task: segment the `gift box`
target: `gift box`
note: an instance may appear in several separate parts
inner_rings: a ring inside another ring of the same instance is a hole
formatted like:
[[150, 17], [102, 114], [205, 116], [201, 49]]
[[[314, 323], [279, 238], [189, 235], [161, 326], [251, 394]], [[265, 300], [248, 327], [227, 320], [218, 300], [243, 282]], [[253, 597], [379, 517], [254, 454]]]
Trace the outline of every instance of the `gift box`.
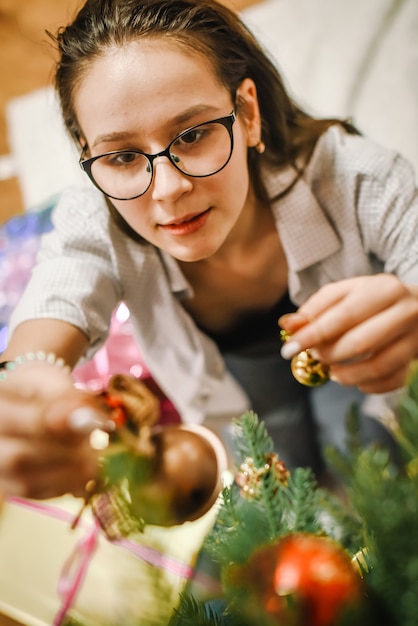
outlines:
[[194, 566], [204, 538], [213, 524], [216, 513], [216, 505], [198, 520], [167, 528], [148, 526], [144, 532], [133, 537], [112, 542], [102, 533], [89, 508], [85, 511], [75, 529], [71, 529], [71, 522], [80, 510], [83, 501], [69, 496], [41, 502], [13, 498], [4, 504], [0, 518], [0, 612], [27, 626], [56, 626], [71, 618], [87, 626], [134, 626], [154, 626], [166, 624], [179, 599], [179, 594], [194, 574]]

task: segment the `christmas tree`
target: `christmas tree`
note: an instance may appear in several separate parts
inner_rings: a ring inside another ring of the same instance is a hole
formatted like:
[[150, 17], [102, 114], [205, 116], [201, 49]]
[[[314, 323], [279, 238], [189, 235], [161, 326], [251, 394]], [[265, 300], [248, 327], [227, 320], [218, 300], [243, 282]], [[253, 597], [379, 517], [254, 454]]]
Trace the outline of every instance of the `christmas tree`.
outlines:
[[300, 468], [288, 473], [273, 451], [273, 445], [264, 426], [253, 413], [246, 413], [237, 424], [236, 446], [241, 462], [234, 484], [224, 490], [220, 509], [215, 526], [206, 539], [204, 549], [218, 566], [223, 595], [212, 601], [197, 599], [189, 592], [183, 594], [180, 605], [169, 626], [352, 626], [360, 624], [386, 626], [415, 626], [418, 622], [418, 372], [414, 371], [389, 425], [399, 444], [401, 460], [394, 460], [387, 449], [380, 447], [362, 448], [357, 442], [357, 414], [354, 408], [348, 417], [348, 434], [350, 438], [350, 454], [346, 457], [330, 450], [330, 459], [345, 479], [347, 498], [346, 502], [319, 488], [310, 470]]
[[[319, 487], [310, 468], [297, 468], [290, 473], [274, 452], [272, 441], [263, 423], [250, 411], [236, 421], [235, 444], [238, 462], [234, 479], [222, 492], [215, 524], [205, 540], [200, 561], [218, 582], [217, 591], [211, 594], [194, 583], [185, 588], [168, 626], [357, 626], [415, 626], [418, 622], [418, 370], [414, 370], [394, 414], [390, 415], [387, 423], [399, 445], [399, 459], [395, 459], [385, 447], [361, 447], [357, 441], [357, 413], [354, 407], [347, 419], [349, 450], [347, 456], [329, 450], [329, 459], [344, 481], [347, 498], [342, 499]], [[151, 626], [167, 626], [156, 617]], [[67, 618], [67, 625], [76, 623]]]

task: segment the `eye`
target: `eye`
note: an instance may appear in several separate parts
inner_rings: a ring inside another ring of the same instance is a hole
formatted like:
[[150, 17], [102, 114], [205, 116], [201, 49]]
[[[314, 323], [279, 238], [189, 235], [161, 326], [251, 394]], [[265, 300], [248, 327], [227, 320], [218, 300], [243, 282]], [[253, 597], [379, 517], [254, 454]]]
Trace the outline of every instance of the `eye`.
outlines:
[[176, 142], [176, 145], [183, 144], [189, 145], [197, 143], [205, 139], [211, 130], [210, 125], [200, 126], [190, 130], [181, 135]]
[[191, 144], [197, 141], [199, 138], [201, 134], [200, 129], [196, 129], [189, 131], [183, 135], [182, 136], [179, 140], [180, 141], [187, 144]]
[[94, 168], [97, 172], [97, 168], [104, 168], [134, 171], [144, 171], [142, 170], [150, 171], [150, 164], [146, 156], [144, 156], [141, 152], [131, 151], [120, 151], [103, 155], [94, 162]]
[[114, 154], [108, 155], [102, 158], [106, 159], [107, 164], [111, 166], [126, 166], [134, 164], [139, 161], [143, 162], [144, 158], [143, 155], [133, 152], [120, 152]]

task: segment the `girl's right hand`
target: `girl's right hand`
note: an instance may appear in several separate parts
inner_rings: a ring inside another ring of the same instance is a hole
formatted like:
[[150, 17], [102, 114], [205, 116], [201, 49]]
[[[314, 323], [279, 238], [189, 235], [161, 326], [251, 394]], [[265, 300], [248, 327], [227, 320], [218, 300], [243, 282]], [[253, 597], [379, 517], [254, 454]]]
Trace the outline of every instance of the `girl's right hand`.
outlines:
[[74, 388], [72, 376], [57, 367], [41, 363], [33, 363], [19, 366], [16, 370], [7, 374], [7, 380], [0, 382], [0, 493], [29, 498], [42, 499], [60, 496], [66, 493], [84, 496], [86, 483], [98, 475], [98, 453], [90, 445], [90, 433], [96, 429], [111, 431], [114, 427], [98, 400], [93, 394]]

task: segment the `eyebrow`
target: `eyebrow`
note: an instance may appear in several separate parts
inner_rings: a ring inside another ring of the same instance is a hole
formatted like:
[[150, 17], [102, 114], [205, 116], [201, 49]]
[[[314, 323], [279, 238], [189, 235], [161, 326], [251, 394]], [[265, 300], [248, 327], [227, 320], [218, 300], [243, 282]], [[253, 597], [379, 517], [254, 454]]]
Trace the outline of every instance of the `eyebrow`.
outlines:
[[[213, 111], [214, 113], [217, 109], [214, 105], [199, 104], [191, 107], [168, 121], [169, 125], [179, 126], [186, 123], [195, 116], [203, 112], [208, 112]], [[132, 137], [132, 133], [127, 131], [122, 131], [118, 132], [106, 133], [98, 136], [90, 147], [94, 147], [102, 143], [107, 143], [129, 139]]]

